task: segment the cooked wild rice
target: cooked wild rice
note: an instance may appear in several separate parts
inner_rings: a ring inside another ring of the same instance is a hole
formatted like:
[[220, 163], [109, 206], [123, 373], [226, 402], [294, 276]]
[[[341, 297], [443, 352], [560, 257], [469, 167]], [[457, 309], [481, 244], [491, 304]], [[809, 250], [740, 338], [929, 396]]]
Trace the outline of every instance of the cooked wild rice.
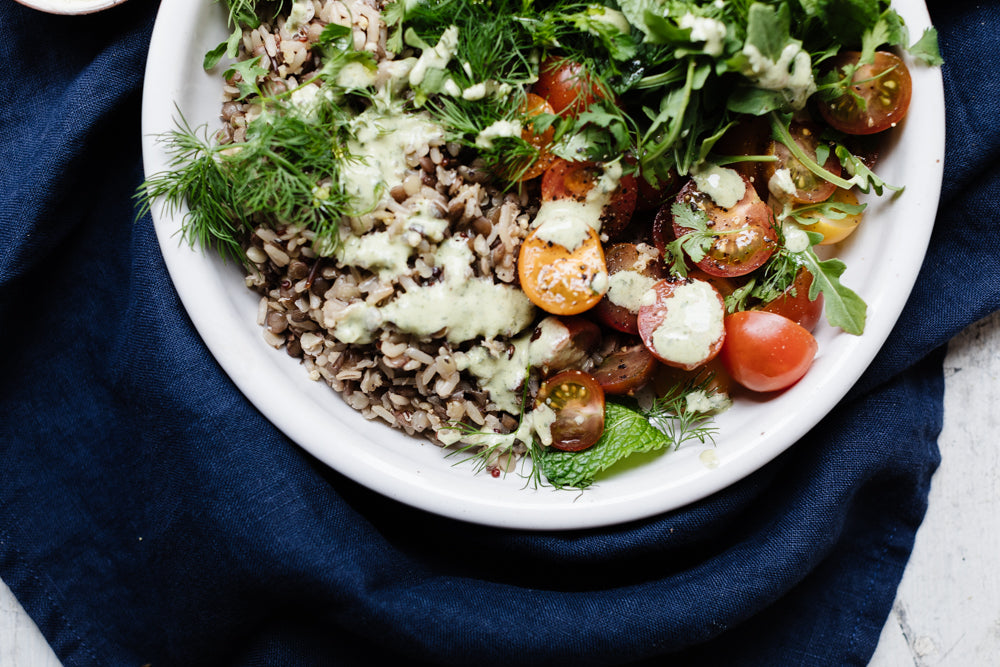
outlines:
[[[516, 416], [500, 411], [474, 379], [458, 371], [456, 356], [462, 349], [449, 343], [441, 333], [425, 338], [402, 333], [387, 325], [372, 344], [346, 344], [337, 340], [323, 325], [325, 318], [355, 303], [380, 304], [416, 285], [432, 283], [441, 276], [433, 258], [439, 244], [426, 237], [420, 238], [406, 274], [384, 281], [375, 272], [350, 266], [339, 266], [334, 258], [315, 256], [311, 231], [292, 227], [277, 230], [260, 225], [250, 239], [245, 251], [257, 269], [246, 276], [246, 285], [262, 294], [257, 319], [269, 344], [301, 359], [312, 379], [325, 381], [366, 418], [384, 421], [411, 434], [422, 434], [438, 442], [442, 430], [459, 421], [478, 429], [506, 433], [517, 427]], [[475, 164], [462, 164], [458, 145], [428, 144], [406, 157], [409, 174], [373, 212], [345, 221], [354, 233], [398, 230], [417, 206], [432, 200], [436, 214], [450, 223], [446, 235], [466, 234], [475, 257], [474, 274], [504, 283], [516, 282], [515, 259], [533, 213], [528, 193], [505, 193], [491, 186]], [[310, 49], [325, 25], [331, 22], [353, 27], [356, 47], [377, 54], [381, 71], [392, 56], [385, 51], [386, 30], [374, 5], [354, 0], [312, 0], [313, 16], [291, 31], [283, 18], [244, 33], [242, 47], [247, 57], [261, 55], [261, 66], [270, 70], [261, 87], [273, 93], [294, 89], [320, 62]], [[220, 140], [237, 143], [245, 139], [247, 116], [255, 112], [252, 105], [236, 101], [240, 93], [234, 85], [226, 85]]]

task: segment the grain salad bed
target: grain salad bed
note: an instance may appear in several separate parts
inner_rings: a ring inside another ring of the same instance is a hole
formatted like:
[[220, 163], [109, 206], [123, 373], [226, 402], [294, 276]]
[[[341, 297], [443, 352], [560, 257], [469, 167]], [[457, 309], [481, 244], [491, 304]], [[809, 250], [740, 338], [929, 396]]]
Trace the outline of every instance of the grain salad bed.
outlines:
[[[445, 329], [428, 335], [411, 335], [386, 325], [371, 343], [342, 343], [327, 324], [340, 321], [353, 304], [381, 305], [417, 287], [440, 281], [442, 271], [436, 255], [447, 240], [461, 238], [470, 252], [472, 276], [510, 285], [517, 284], [516, 257], [537, 208], [538, 183], [516, 192], [498, 190], [480, 164], [458, 145], [434, 136], [428, 141], [405, 147], [405, 177], [366, 213], [351, 218], [343, 238], [369, 238], [380, 233], [406, 238], [413, 251], [409, 259], [378, 257], [370, 259], [371, 267], [344, 265], [332, 257], [317, 257], [314, 233], [306, 229], [274, 226], [272, 220], [256, 228], [245, 249], [254, 269], [247, 274], [246, 285], [261, 294], [257, 320], [268, 344], [300, 359], [312, 379], [328, 383], [348, 404], [369, 419], [379, 419], [410, 434], [420, 434], [440, 444], [453, 444], [462, 436], [455, 424], [465, 424], [468, 431], [511, 433], [519, 427], [518, 408], [507, 399], [504, 411], [476, 379], [459, 369], [467, 365], [468, 344], [450, 342]], [[375, 5], [335, 0], [312, 3], [313, 11], [292, 31], [284, 17], [243, 33], [240, 57], [261, 56], [260, 66], [269, 71], [260, 87], [273, 94], [296, 89], [321, 63], [308, 49], [329, 22], [352, 27], [355, 48], [376, 54], [380, 60], [379, 77], [390, 78], [394, 64], [385, 48], [386, 28]], [[237, 145], [245, 139], [247, 119], [257, 110], [253, 104], [239, 101], [240, 89], [226, 84], [218, 141]], [[510, 448], [498, 448], [494, 456], [482, 463], [486, 468], [507, 470], [527, 450], [521, 441]], [[580, 366], [592, 367], [615, 341], [613, 335]], [[499, 336], [485, 343], [499, 356], [506, 354], [509, 337]], [[463, 314], [470, 319], [486, 317], [482, 310]], [[538, 389], [536, 377], [528, 388], [532, 393]], [[382, 256], [393, 253], [383, 248], [374, 251]]]

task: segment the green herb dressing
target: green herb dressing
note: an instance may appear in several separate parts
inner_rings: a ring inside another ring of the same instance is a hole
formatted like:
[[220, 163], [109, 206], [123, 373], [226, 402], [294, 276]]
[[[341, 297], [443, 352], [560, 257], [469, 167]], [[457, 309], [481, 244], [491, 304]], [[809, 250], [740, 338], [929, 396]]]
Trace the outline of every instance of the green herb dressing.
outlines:
[[391, 186], [402, 182], [407, 172], [406, 156], [419, 152], [423, 146], [444, 144], [444, 130], [421, 113], [403, 113], [394, 108], [375, 105], [357, 116], [352, 123], [355, 138], [348, 143], [348, 152], [355, 156], [364, 156], [344, 163], [341, 170], [341, 188], [354, 200], [357, 211], [367, 211], [375, 207]]
[[[723, 335], [724, 329], [723, 325], [724, 309], [711, 285], [704, 281], [696, 280], [676, 287], [665, 305], [665, 315], [661, 323], [654, 331], [651, 337], [654, 349], [661, 358], [683, 364], [694, 364], [709, 356], [710, 346]], [[646, 303], [655, 302], [656, 292], [651, 291], [643, 298]]]
[[435, 264], [444, 269], [440, 282], [410, 289], [382, 306], [356, 303], [341, 311], [324, 306], [324, 321], [336, 338], [344, 342], [372, 342], [376, 330], [389, 322], [404, 332], [426, 337], [444, 330], [447, 341], [455, 344], [476, 339], [490, 339], [518, 334], [532, 322], [535, 310], [529, 299], [517, 287], [494, 283], [491, 279], [474, 277], [471, 273], [472, 253], [463, 237], [453, 237], [440, 246], [435, 256]]
[[625, 308], [633, 313], [637, 313], [643, 301], [643, 297], [653, 286], [658, 280], [636, 271], [628, 270], [623, 270], [609, 274], [607, 296], [613, 304]]
[[622, 175], [622, 167], [617, 161], [605, 166], [599, 179], [582, 200], [567, 197], [546, 201], [541, 204], [532, 225], [538, 238], [562, 246], [571, 252], [579, 247], [588, 237], [588, 227], [600, 232], [602, 211], [609, 202], [613, 193], [618, 186]]
[[733, 169], [713, 165], [709, 165], [693, 173], [693, 179], [699, 191], [709, 196], [719, 206], [727, 209], [732, 207], [744, 197], [746, 192], [746, 184], [741, 175]]

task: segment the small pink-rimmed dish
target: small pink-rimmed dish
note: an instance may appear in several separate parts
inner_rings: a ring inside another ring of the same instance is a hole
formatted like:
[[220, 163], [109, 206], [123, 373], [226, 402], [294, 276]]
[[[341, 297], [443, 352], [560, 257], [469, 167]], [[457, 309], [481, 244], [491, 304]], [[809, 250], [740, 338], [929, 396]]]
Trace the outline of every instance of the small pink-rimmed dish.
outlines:
[[95, 13], [122, 4], [126, 0], [15, 0], [25, 6], [45, 13], [65, 15], [78, 15]]

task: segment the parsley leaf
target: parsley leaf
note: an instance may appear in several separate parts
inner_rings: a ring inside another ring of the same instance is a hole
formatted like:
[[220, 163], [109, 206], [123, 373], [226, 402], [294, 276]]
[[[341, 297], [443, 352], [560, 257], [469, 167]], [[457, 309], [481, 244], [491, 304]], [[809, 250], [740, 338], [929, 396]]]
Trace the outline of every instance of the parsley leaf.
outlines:
[[926, 29], [919, 40], [909, 48], [910, 54], [916, 59], [930, 66], [937, 66], [942, 65], [944, 61], [940, 53], [938, 43], [938, 34], [935, 28], [931, 27]]
[[664, 258], [674, 274], [680, 277], [686, 277], [687, 272], [685, 258], [685, 253], [695, 263], [701, 261], [712, 245], [716, 233], [708, 228], [709, 218], [705, 212], [695, 207], [677, 202], [671, 206], [671, 213], [678, 226], [691, 230], [683, 234], [667, 245], [664, 250]]

